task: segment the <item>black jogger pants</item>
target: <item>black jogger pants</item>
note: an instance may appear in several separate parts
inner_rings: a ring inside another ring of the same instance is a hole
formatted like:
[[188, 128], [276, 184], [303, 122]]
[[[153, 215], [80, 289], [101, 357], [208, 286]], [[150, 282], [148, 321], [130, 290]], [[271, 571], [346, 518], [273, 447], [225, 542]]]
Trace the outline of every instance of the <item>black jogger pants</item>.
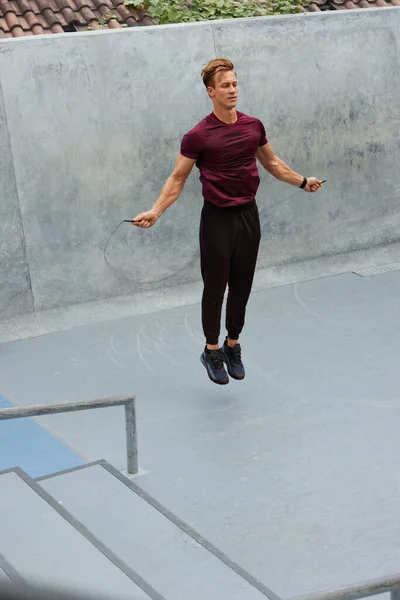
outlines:
[[226, 328], [230, 339], [238, 339], [244, 325], [246, 308], [253, 281], [261, 235], [258, 209], [255, 200], [248, 203], [231, 207], [218, 207], [206, 200], [201, 214], [200, 233], [200, 247], [201, 269], [204, 286], [202, 301], [202, 324], [207, 343], [211, 345], [219, 344], [220, 327], [222, 306], [227, 283], [229, 288], [226, 309]]

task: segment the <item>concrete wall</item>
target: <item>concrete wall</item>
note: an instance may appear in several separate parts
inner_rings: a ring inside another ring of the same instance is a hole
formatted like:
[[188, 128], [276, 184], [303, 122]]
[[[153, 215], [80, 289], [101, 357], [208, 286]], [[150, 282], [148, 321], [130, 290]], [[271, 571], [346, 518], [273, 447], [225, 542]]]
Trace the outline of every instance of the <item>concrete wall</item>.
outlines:
[[33, 309], [33, 300], [30, 282], [29, 268], [26, 255], [25, 242], [22, 222], [12, 159], [12, 153], [8, 131], [2, 90], [0, 84], [0, 319], [8, 319], [18, 314], [30, 313]]
[[234, 23], [215, 25], [216, 54], [230, 54], [241, 76], [245, 110], [258, 115], [265, 123], [271, 143], [277, 154], [298, 172], [327, 179], [326, 192], [311, 196], [300, 195], [277, 206], [274, 199], [286, 197], [283, 184], [264, 185], [259, 195], [263, 222], [264, 248], [262, 263], [267, 265], [349, 251], [395, 241], [400, 238], [400, 172], [397, 166], [400, 158], [400, 79], [398, 75], [400, 64], [400, 10], [387, 12], [378, 10], [318, 15], [311, 17], [245, 22], [236, 31]]
[[270, 142], [278, 155], [299, 172], [328, 179], [325, 189], [317, 195], [300, 194], [285, 201], [296, 190], [263, 174], [258, 200], [263, 228], [260, 268], [394, 242], [400, 239], [399, 197], [400, 99], [400, 9], [393, 8], [222, 22], [28, 38], [0, 41], [0, 125], [1, 223], [0, 310], [4, 319], [19, 313], [132, 294], [199, 279], [198, 258], [198, 222], [202, 202], [197, 170], [193, 172], [181, 198], [150, 231], [138, 231], [127, 224], [119, 229], [108, 248], [110, 268], [103, 259], [103, 250], [117, 222], [151, 206], [172, 168], [182, 135], [212, 109], [198, 74], [203, 64], [216, 55], [230, 56], [237, 69], [241, 86], [240, 109], [263, 119]]

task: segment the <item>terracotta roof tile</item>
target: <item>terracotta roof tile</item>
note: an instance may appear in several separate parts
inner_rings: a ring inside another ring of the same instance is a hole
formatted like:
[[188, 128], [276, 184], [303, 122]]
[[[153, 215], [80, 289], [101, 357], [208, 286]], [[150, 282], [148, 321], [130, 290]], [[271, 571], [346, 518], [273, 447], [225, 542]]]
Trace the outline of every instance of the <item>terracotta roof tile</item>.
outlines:
[[[65, 31], [84, 31], [89, 28], [96, 30], [106, 28], [115, 29], [123, 26], [132, 27], [154, 25], [153, 21], [147, 13], [143, 11], [133, 13], [124, 6], [124, 0], [0, 0], [0, 38], [13, 37], [20, 37], [30, 35], [61, 33]], [[395, 6], [400, 7], [400, 0], [309, 0], [303, 11], [308, 12], [313, 12], [339, 10], [350, 10], [356, 8], [381, 8]]]
[[32, 33], [36, 35], [45, 33], [44, 32], [44, 28], [38, 16], [33, 13], [33, 11], [25, 11], [24, 15], [27, 25], [32, 32]]
[[318, 4], [314, 2], [311, 2], [307, 5], [306, 10], [307, 8], [307, 12], [320, 12], [320, 8]]
[[30, 35], [61, 33], [65, 31], [84, 31], [90, 28], [94, 30], [106, 28], [115, 29], [124, 26], [130, 27], [154, 25], [152, 20], [145, 12], [133, 13], [125, 7], [124, 0], [0, 0], [0, 38], [19, 37]]
[[400, 6], [400, 0], [314, 0], [308, 3], [304, 8], [305, 12], [331, 11], [334, 10], [348, 10], [364, 8], [383, 8], [396, 6]]

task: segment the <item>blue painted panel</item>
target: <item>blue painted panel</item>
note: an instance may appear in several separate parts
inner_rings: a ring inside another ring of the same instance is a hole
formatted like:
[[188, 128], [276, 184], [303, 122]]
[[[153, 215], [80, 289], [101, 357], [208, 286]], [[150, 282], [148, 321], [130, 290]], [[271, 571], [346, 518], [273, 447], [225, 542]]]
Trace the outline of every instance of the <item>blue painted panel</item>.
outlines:
[[[46, 475], [54, 472], [84, 464], [83, 459], [31, 418], [0, 421], [0, 471], [18, 466], [34, 478]], [[10, 402], [0, 394], [0, 409], [12, 406]]]

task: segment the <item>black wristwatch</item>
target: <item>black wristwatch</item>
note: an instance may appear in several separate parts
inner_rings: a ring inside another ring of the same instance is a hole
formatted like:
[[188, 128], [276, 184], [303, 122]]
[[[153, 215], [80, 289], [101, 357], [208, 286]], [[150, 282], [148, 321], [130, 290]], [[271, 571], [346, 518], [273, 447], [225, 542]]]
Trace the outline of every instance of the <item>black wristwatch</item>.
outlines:
[[302, 184], [299, 186], [302, 190], [303, 189], [306, 187], [307, 183], [307, 178], [304, 177], [303, 180]]

